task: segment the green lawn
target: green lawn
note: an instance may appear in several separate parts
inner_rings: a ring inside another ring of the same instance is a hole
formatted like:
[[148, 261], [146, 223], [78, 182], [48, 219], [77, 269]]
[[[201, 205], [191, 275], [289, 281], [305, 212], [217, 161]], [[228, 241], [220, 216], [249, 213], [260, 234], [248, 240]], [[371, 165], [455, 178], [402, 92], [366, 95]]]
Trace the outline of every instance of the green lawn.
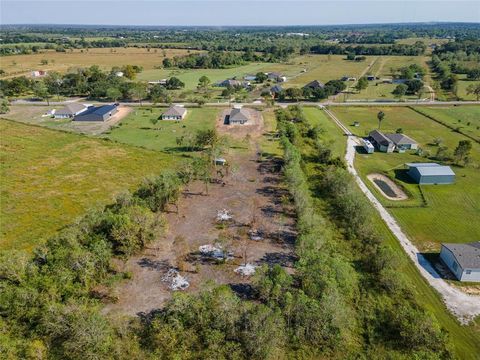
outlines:
[[145, 108], [136, 108], [116, 127], [111, 129], [110, 133], [106, 133], [104, 136], [112, 140], [123, 143], [158, 151], [178, 152], [179, 148], [175, 140], [183, 135], [192, 134], [200, 129], [213, 128], [220, 109], [211, 107], [197, 108], [189, 108], [185, 119], [179, 122], [173, 121], [165, 121], [159, 120], [155, 125], [151, 121], [159, 118], [162, 113], [167, 109], [159, 108], [143, 107]]
[[[453, 316], [448, 312], [438, 294], [429, 285], [420, 274], [413, 263], [410, 260], [397, 240], [390, 231], [377, 212], [372, 212], [371, 222], [382, 236], [385, 244], [393, 249], [403, 259], [401, 267], [397, 270], [405, 275], [417, 299], [428, 311], [432, 313], [442, 326], [448, 331], [456, 356], [460, 359], [468, 359], [475, 360], [479, 358], [475, 355], [480, 353], [480, 333], [478, 325], [463, 326], [459, 324]], [[336, 154], [339, 148], [338, 144], [345, 146], [345, 138], [342, 131], [329, 119], [331, 125], [329, 126], [323, 122], [324, 118], [323, 114], [320, 110], [312, 108], [304, 108], [305, 113], [310, 121], [315, 122], [321, 120], [323, 127], [326, 131], [323, 138], [334, 140], [334, 145], [333, 149]], [[351, 108], [333, 108], [334, 112], [342, 119], [349, 118]], [[352, 111], [357, 116], [362, 116], [363, 112], [357, 108]], [[350, 124], [350, 120], [344, 120], [345, 125]], [[357, 168], [359, 167], [358, 154], [357, 155]], [[412, 209], [403, 209], [407, 211]]]
[[469, 106], [465, 105], [466, 106], [456, 106], [434, 107], [418, 107], [417, 110], [434, 118], [454, 128], [460, 128], [461, 132], [473, 137], [480, 141], [480, 106], [473, 105]]
[[62, 227], [72, 222], [92, 206], [103, 205], [113, 200], [114, 195], [124, 190], [136, 188], [145, 176], [158, 173], [164, 168], [172, 165], [167, 156], [160, 153], [86, 137], [8, 121], [0, 120], [1, 144], [0, 153], [1, 158], [0, 169], [1, 209], [0, 224], [1, 232], [0, 249], [16, 248], [30, 250], [54, 234]]
[[[396, 206], [389, 209], [397, 219], [402, 227], [421, 250], [438, 250], [441, 242], [468, 242], [477, 237], [480, 232], [480, 224], [478, 220], [480, 213], [480, 172], [474, 166], [480, 163], [480, 147], [477, 143], [473, 143], [472, 157], [473, 165], [466, 168], [454, 166], [453, 169], [456, 174], [456, 183], [451, 185], [426, 185], [422, 187], [428, 206], [422, 207], [402, 208], [398, 207], [399, 202], [387, 201], [365, 177], [369, 174], [375, 172], [385, 173], [406, 189], [413, 199], [401, 203], [407, 205], [421, 205], [421, 200], [418, 185], [411, 183], [402, 171], [404, 162], [420, 162], [428, 160], [413, 153], [396, 153], [388, 154], [377, 152], [370, 155], [363, 155], [359, 154], [356, 158], [356, 167], [366, 183], [376, 195], [378, 199], [388, 206]], [[384, 132], [393, 132], [398, 128], [402, 128], [404, 133], [416, 140], [425, 151], [435, 154], [437, 148], [431, 144], [433, 138], [439, 137], [444, 140], [443, 144], [451, 150], [465, 137], [423, 116], [408, 108], [386, 108], [368, 107], [350, 108], [333, 108], [334, 113], [346, 124], [350, 124], [354, 120], [360, 122], [360, 128], [354, 128], [357, 135], [364, 136], [371, 130], [378, 127], [376, 115], [380, 110], [385, 112], [386, 116], [381, 127]]]

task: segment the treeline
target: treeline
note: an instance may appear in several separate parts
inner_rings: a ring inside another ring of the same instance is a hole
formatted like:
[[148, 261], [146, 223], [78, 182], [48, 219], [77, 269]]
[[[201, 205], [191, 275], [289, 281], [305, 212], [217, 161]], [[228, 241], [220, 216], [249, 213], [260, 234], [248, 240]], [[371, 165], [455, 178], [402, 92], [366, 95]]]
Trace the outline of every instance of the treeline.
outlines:
[[[292, 87], [274, 94], [275, 99], [280, 101], [284, 101], [288, 99], [294, 101], [304, 100], [307, 101], [317, 101], [328, 98], [330, 96], [335, 95], [346, 89], [346, 83], [340, 80], [330, 80], [323, 86], [313, 88], [305, 86], [306, 87], [300, 88]], [[270, 94], [270, 90], [265, 90], [262, 92], [262, 96], [267, 97], [271, 96]]]
[[375, 46], [360, 45], [352, 46], [351, 45], [347, 46], [327, 43], [315, 45], [308, 49], [309, 52], [315, 54], [340, 54], [352, 53], [356, 55], [395, 55], [414, 56], [423, 55], [426, 49], [426, 45], [422, 41], [418, 41], [411, 45], [405, 44], [398, 44]]
[[[96, 65], [65, 74], [50, 72], [44, 78], [36, 80], [23, 76], [10, 79], [0, 80], [0, 92], [3, 96], [12, 97], [31, 94], [37, 98], [48, 101], [55, 96], [85, 96], [94, 99], [104, 99], [115, 101], [122, 99], [136, 101], [141, 101], [148, 98], [154, 102], [171, 102], [171, 97], [168, 91], [182, 88], [186, 85], [176, 77], [170, 77], [164, 85], [157, 84], [149, 88], [145, 82], [133, 81], [142, 68], [134, 65], [113, 68], [109, 71], [103, 71]], [[123, 76], [117, 76], [120, 71]]]
[[[301, 108], [292, 107], [277, 111], [285, 156], [285, 176], [297, 208], [299, 233], [297, 246], [299, 257], [299, 278], [301, 286], [306, 287], [305, 293], [313, 295], [321, 307], [329, 307], [331, 315], [337, 322], [346, 321], [336, 333], [339, 347], [345, 349], [344, 358], [348, 358], [348, 350], [355, 347], [346, 347], [345, 339], [355, 342], [361, 349], [356, 349], [357, 353], [362, 352], [368, 358], [436, 358], [443, 359], [454, 358], [448, 349], [448, 337], [435, 320], [416, 301], [410, 288], [398, 270], [402, 264], [392, 250], [385, 246], [371, 223], [372, 209], [358, 189], [342, 160], [333, 157], [328, 145], [323, 138], [323, 130], [319, 127], [313, 127], [305, 121]], [[326, 201], [331, 220], [325, 218], [316, 198]], [[332, 232], [331, 219], [343, 233], [344, 243]], [[342, 307], [347, 320], [335, 312]], [[308, 178], [305, 172], [306, 168], [311, 169]], [[327, 300], [334, 293], [336, 298]], [[300, 154], [299, 148], [305, 149]]]

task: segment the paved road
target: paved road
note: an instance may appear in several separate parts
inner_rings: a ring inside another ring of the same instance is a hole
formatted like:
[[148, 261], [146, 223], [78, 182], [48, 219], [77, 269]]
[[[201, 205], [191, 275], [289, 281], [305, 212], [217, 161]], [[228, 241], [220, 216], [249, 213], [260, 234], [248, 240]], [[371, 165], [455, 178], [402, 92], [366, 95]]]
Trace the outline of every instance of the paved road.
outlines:
[[394, 218], [383, 206], [377, 199], [369, 189], [358, 174], [354, 166], [354, 161], [356, 150], [356, 146], [360, 145], [360, 139], [355, 136], [330, 110], [324, 109], [327, 114], [342, 130], [347, 136], [347, 148], [345, 157], [348, 171], [354, 176], [355, 180], [362, 191], [378, 212], [383, 220], [398, 240], [409, 257], [413, 262], [421, 274], [436, 291], [440, 293], [447, 307], [457, 318], [462, 324], [466, 324], [480, 314], [480, 296], [469, 295], [446, 282], [418, 250], [408, 238]]

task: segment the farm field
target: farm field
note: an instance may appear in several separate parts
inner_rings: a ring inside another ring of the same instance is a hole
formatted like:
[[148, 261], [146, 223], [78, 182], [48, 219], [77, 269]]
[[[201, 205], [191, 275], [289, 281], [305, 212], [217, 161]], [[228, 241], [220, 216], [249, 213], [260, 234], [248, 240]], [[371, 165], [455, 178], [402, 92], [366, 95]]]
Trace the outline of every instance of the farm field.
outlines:
[[418, 107], [416, 110], [434, 118], [454, 128], [460, 128], [461, 132], [473, 137], [480, 141], [480, 106], [447, 106], [443, 107]]
[[[382, 236], [384, 243], [395, 251], [401, 259], [400, 267], [398, 271], [405, 275], [410, 284], [415, 296], [420, 299], [423, 306], [434, 315], [441, 325], [449, 331], [450, 337], [458, 357], [464, 359], [476, 359], [475, 355], [480, 351], [480, 333], [477, 325], [474, 323], [468, 326], [461, 326], [452, 315], [448, 312], [439, 296], [422, 277], [412, 262], [410, 262], [402, 247], [376, 211], [372, 211], [370, 220], [376, 229]], [[318, 109], [305, 107], [304, 111], [307, 118], [313, 125], [320, 122], [325, 131], [322, 137], [327, 141], [333, 141], [334, 154], [342, 148], [337, 144], [342, 144], [343, 148], [342, 154], [345, 152], [346, 141], [343, 133], [331, 119], [326, 118], [322, 111]], [[351, 125], [349, 121], [343, 120], [344, 124], [348, 126]], [[357, 152], [357, 170], [360, 156]], [[313, 171], [311, 166], [307, 164], [307, 169]], [[323, 118], [331, 124], [324, 123]], [[314, 176], [314, 171], [309, 173]], [[336, 115], [340, 113], [335, 110]], [[380, 199], [381, 195], [377, 194]]]
[[216, 108], [189, 108], [185, 119], [179, 122], [175, 121], [158, 120], [157, 124], [153, 124], [151, 120], [158, 119], [167, 108], [157, 108], [146, 107], [134, 109], [117, 127], [113, 127], [109, 134], [108, 131], [104, 136], [111, 140], [152, 150], [170, 152], [178, 154], [182, 152], [182, 148], [177, 144], [176, 139], [182, 136], [193, 134], [198, 130], [203, 129], [214, 128], [216, 119], [220, 110]]
[[[103, 69], [109, 69], [115, 66], [123, 66], [128, 64], [141, 66], [146, 70], [154, 69], [155, 66], [161, 66], [164, 58], [167, 57], [181, 56], [196, 51], [191, 50], [173, 49], [155, 49], [139, 48], [94, 48], [92, 49], [78, 50], [68, 51], [64, 53], [51, 50], [36, 54], [6, 56], [1, 58], [1, 67], [6, 73], [4, 77], [24, 75], [34, 70], [40, 70], [64, 72], [80, 67], [88, 67], [93, 65], [97, 65]], [[44, 65], [40, 64], [42, 60], [47, 60], [48, 64]]]
[[13, 248], [30, 250], [54, 234], [62, 227], [73, 222], [88, 209], [96, 205], [101, 206], [113, 200], [114, 195], [124, 190], [137, 187], [143, 178], [150, 174], [155, 174], [171, 164], [167, 156], [154, 152], [81, 136], [13, 122], [0, 119], [1, 145], [0, 185], [2, 194], [0, 224], [1, 232], [0, 249], [9, 249]]
[[[389, 207], [391, 212], [398, 220], [401, 226], [418, 247], [423, 251], [438, 251], [442, 242], [466, 242], [480, 235], [480, 225], [477, 220], [480, 213], [480, 189], [478, 185], [480, 181], [480, 173], [476, 167], [480, 162], [480, 146], [472, 141], [472, 164], [467, 168], [452, 166], [456, 176], [456, 184], [441, 186], [422, 186], [422, 190], [428, 204], [428, 207], [399, 207], [397, 202], [387, 201], [365, 176], [377, 172], [387, 174], [403, 187], [413, 198], [404, 204], [409, 205], [418, 205], [421, 201], [418, 185], [410, 183], [403, 170], [406, 162], [423, 162], [429, 159], [410, 153], [394, 153], [388, 154], [376, 152], [370, 155], [360, 154], [356, 157], [356, 165], [359, 172], [365, 182], [376, 195], [379, 200]], [[332, 111], [346, 124], [356, 121], [360, 121], [360, 127], [354, 130], [358, 136], [365, 136], [370, 131], [379, 127], [376, 116], [379, 110], [383, 111], [386, 115], [381, 127], [383, 132], [395, 132], [397, 128], [402, 128], [404, 133], [416, 140], [424, 151], [434, 155], [437, 147], [431, 144], [433, 139], [438, 137], [443, 139], [443, 145], [448, 147], [451, 152], [457, 145], [460, 140], [465, 140], [465, 137], [419, 114], [408, 108], [382, 108], [378, 107], [360, 108], [336, 108]]]

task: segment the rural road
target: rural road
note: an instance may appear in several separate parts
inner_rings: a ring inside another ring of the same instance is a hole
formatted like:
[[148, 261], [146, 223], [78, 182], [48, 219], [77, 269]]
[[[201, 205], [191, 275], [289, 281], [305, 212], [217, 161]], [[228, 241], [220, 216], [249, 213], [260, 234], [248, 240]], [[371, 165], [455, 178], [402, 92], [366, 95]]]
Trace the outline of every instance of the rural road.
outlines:
[[463, 324], [467, 324], [476, 317], [480, 315], [480, 296], [469, 295], [449, 284], [440, 276], [430, 263], [417, 249], [402, 230], [394, 218], [377, 199], [369, 189], [358, 174], [354, 166], [354, 160], [356, 151], [355, 147], [360, 145], [360, 140], [328, 109], [322, 108], [327, 114], [342, 130], [347, 136], [347, 148], [345, 157], [348, 171], [354, 176], [355, 180], [362, 191], [378, 212], [383, 220], [398, 240], [402, 247], [413, 262], [421, 274], [436, 291], [442, 296], [443, 300], [447, 307], [457, 318]]

